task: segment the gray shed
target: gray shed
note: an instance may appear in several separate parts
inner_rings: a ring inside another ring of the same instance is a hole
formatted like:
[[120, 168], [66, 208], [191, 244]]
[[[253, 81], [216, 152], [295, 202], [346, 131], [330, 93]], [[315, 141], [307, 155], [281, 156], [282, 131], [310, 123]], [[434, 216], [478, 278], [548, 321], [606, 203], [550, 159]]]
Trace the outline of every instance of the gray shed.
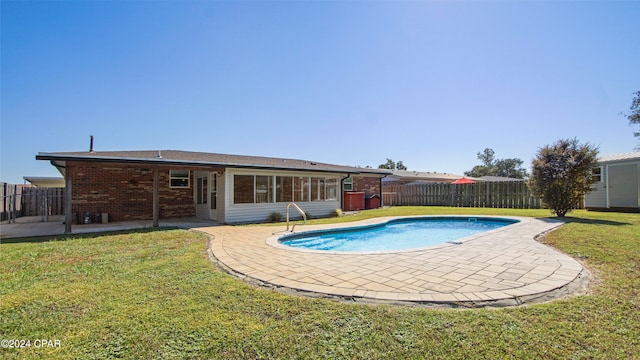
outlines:
[[603, 157], [598, 160], [599, 166], [593, 169], [593, 174], [600, 180], [594, 184], [594, 190], [585, 195], [585, 208], [590, 209], [635, 210], [640, 210], [640, 152]]

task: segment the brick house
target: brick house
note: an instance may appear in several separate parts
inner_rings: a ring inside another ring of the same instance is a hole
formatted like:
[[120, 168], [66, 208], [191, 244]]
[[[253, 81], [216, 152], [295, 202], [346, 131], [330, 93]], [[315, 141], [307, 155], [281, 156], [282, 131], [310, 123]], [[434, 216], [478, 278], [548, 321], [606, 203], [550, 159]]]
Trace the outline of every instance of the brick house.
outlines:
[[67, 190], [65, 222], [70, 233], [70, 224], [82, 222], [79, 215], [86, 213], [107, 213], [110, 221], [153, 220], [156, 227], [159, 219], [176, 218], [196, 218], [213, 220], [224, 223], [263, 222], [273, 212], [284, 213], [288, 203], [295, 202], [306, 212], [315, 217], [327, 216], [343, 206], [343, 192], [361, 192], [370, 196], [374, 195], [381, 196], [381, 179], [391, 173], [386, 170], [352, 167], [301, 160], [169, 150], [145, 151], [68, 152], [40, 153], [36, 156], [36, 160], [47, 160], [60, 171], [64, 177]]

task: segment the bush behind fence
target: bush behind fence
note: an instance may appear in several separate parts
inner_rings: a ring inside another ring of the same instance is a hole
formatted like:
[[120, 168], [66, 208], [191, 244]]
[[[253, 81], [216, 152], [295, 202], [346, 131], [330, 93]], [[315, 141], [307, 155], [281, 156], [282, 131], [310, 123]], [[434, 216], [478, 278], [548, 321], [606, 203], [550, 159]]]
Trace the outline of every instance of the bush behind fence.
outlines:
[[501, 181], [499, 182], [478, 182], [470, 184], [430, 183], [383, 184], [382, 188], [384, 205], [401, 206], [441, 206], [464, 207], [510, 208], [529, 209], [536, 209], [544, 207], [539, 198], [533, 196], [525, 181]]

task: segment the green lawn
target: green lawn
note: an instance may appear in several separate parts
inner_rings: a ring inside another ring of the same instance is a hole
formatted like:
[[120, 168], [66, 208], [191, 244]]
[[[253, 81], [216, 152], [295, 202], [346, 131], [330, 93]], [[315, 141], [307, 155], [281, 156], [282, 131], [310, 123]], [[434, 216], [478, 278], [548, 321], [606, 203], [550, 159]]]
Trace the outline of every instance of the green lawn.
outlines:
[[[547, 236], [545, 242], [584, 262], [597, 277], [589, 294], [557, 301], [514, 308], [457, 310], [381, 305], [376, 306], [349, 304], [323, 299], [309, 299], [253, 287], [217, 269], [205, 256], [206, 235], [180, 230], [146, 231], [62, 238], [46, 241], [27, 241], [0, 244], [0, 339], [31, 340], [31, 348], [15, 349], [0, 348], [0, 358], [76, 358], [195, 359], [200, 358], [245, 359], [264, 358], [425, 359], [484, 359], [507, 358], [618, 359], [638, 357], [640, 353], [640, 214], [628, 214], [576, 211], [569, 214], [568, 224]], [[546, 210], [525, 210], [419, 207], [396, 207], [389, 209], [367, 211], [357, 215], [311, 222], [348, 221], [374, 216], [412, 214], [489, 214], [548, 217]], [[34, 347], [34, 339], [61, 340], [56, 348]]]

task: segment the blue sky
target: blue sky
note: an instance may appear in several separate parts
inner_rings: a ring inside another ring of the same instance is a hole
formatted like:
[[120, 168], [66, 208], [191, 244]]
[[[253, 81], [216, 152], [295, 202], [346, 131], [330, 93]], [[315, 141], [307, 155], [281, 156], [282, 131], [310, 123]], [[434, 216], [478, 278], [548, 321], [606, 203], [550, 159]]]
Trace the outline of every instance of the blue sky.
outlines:
[[171, 1], [1, 1], [1, 182], [23, 183], [23, 176], [60, 176], [48, 162], [34, 160], [37, 152], [88, 151], [90, 134], [95, 136], [95, 150], [171, 149], [294, 158], [347, 165], [376, 167], [387, 159], [402, 160], [409, 170], [463, 173], [479, 163], [475, 155], [486, 147], [494, 149], [497, 158], [521, 158], [528, 169], [537, 149], [561, 138], [574, 138], [599, 146], [601, 155], [631, 152], [638, 143], [624, 115], [640, 85], [640, 1], [538, 2], [421, 2], [261, 1], [257, 2]]

